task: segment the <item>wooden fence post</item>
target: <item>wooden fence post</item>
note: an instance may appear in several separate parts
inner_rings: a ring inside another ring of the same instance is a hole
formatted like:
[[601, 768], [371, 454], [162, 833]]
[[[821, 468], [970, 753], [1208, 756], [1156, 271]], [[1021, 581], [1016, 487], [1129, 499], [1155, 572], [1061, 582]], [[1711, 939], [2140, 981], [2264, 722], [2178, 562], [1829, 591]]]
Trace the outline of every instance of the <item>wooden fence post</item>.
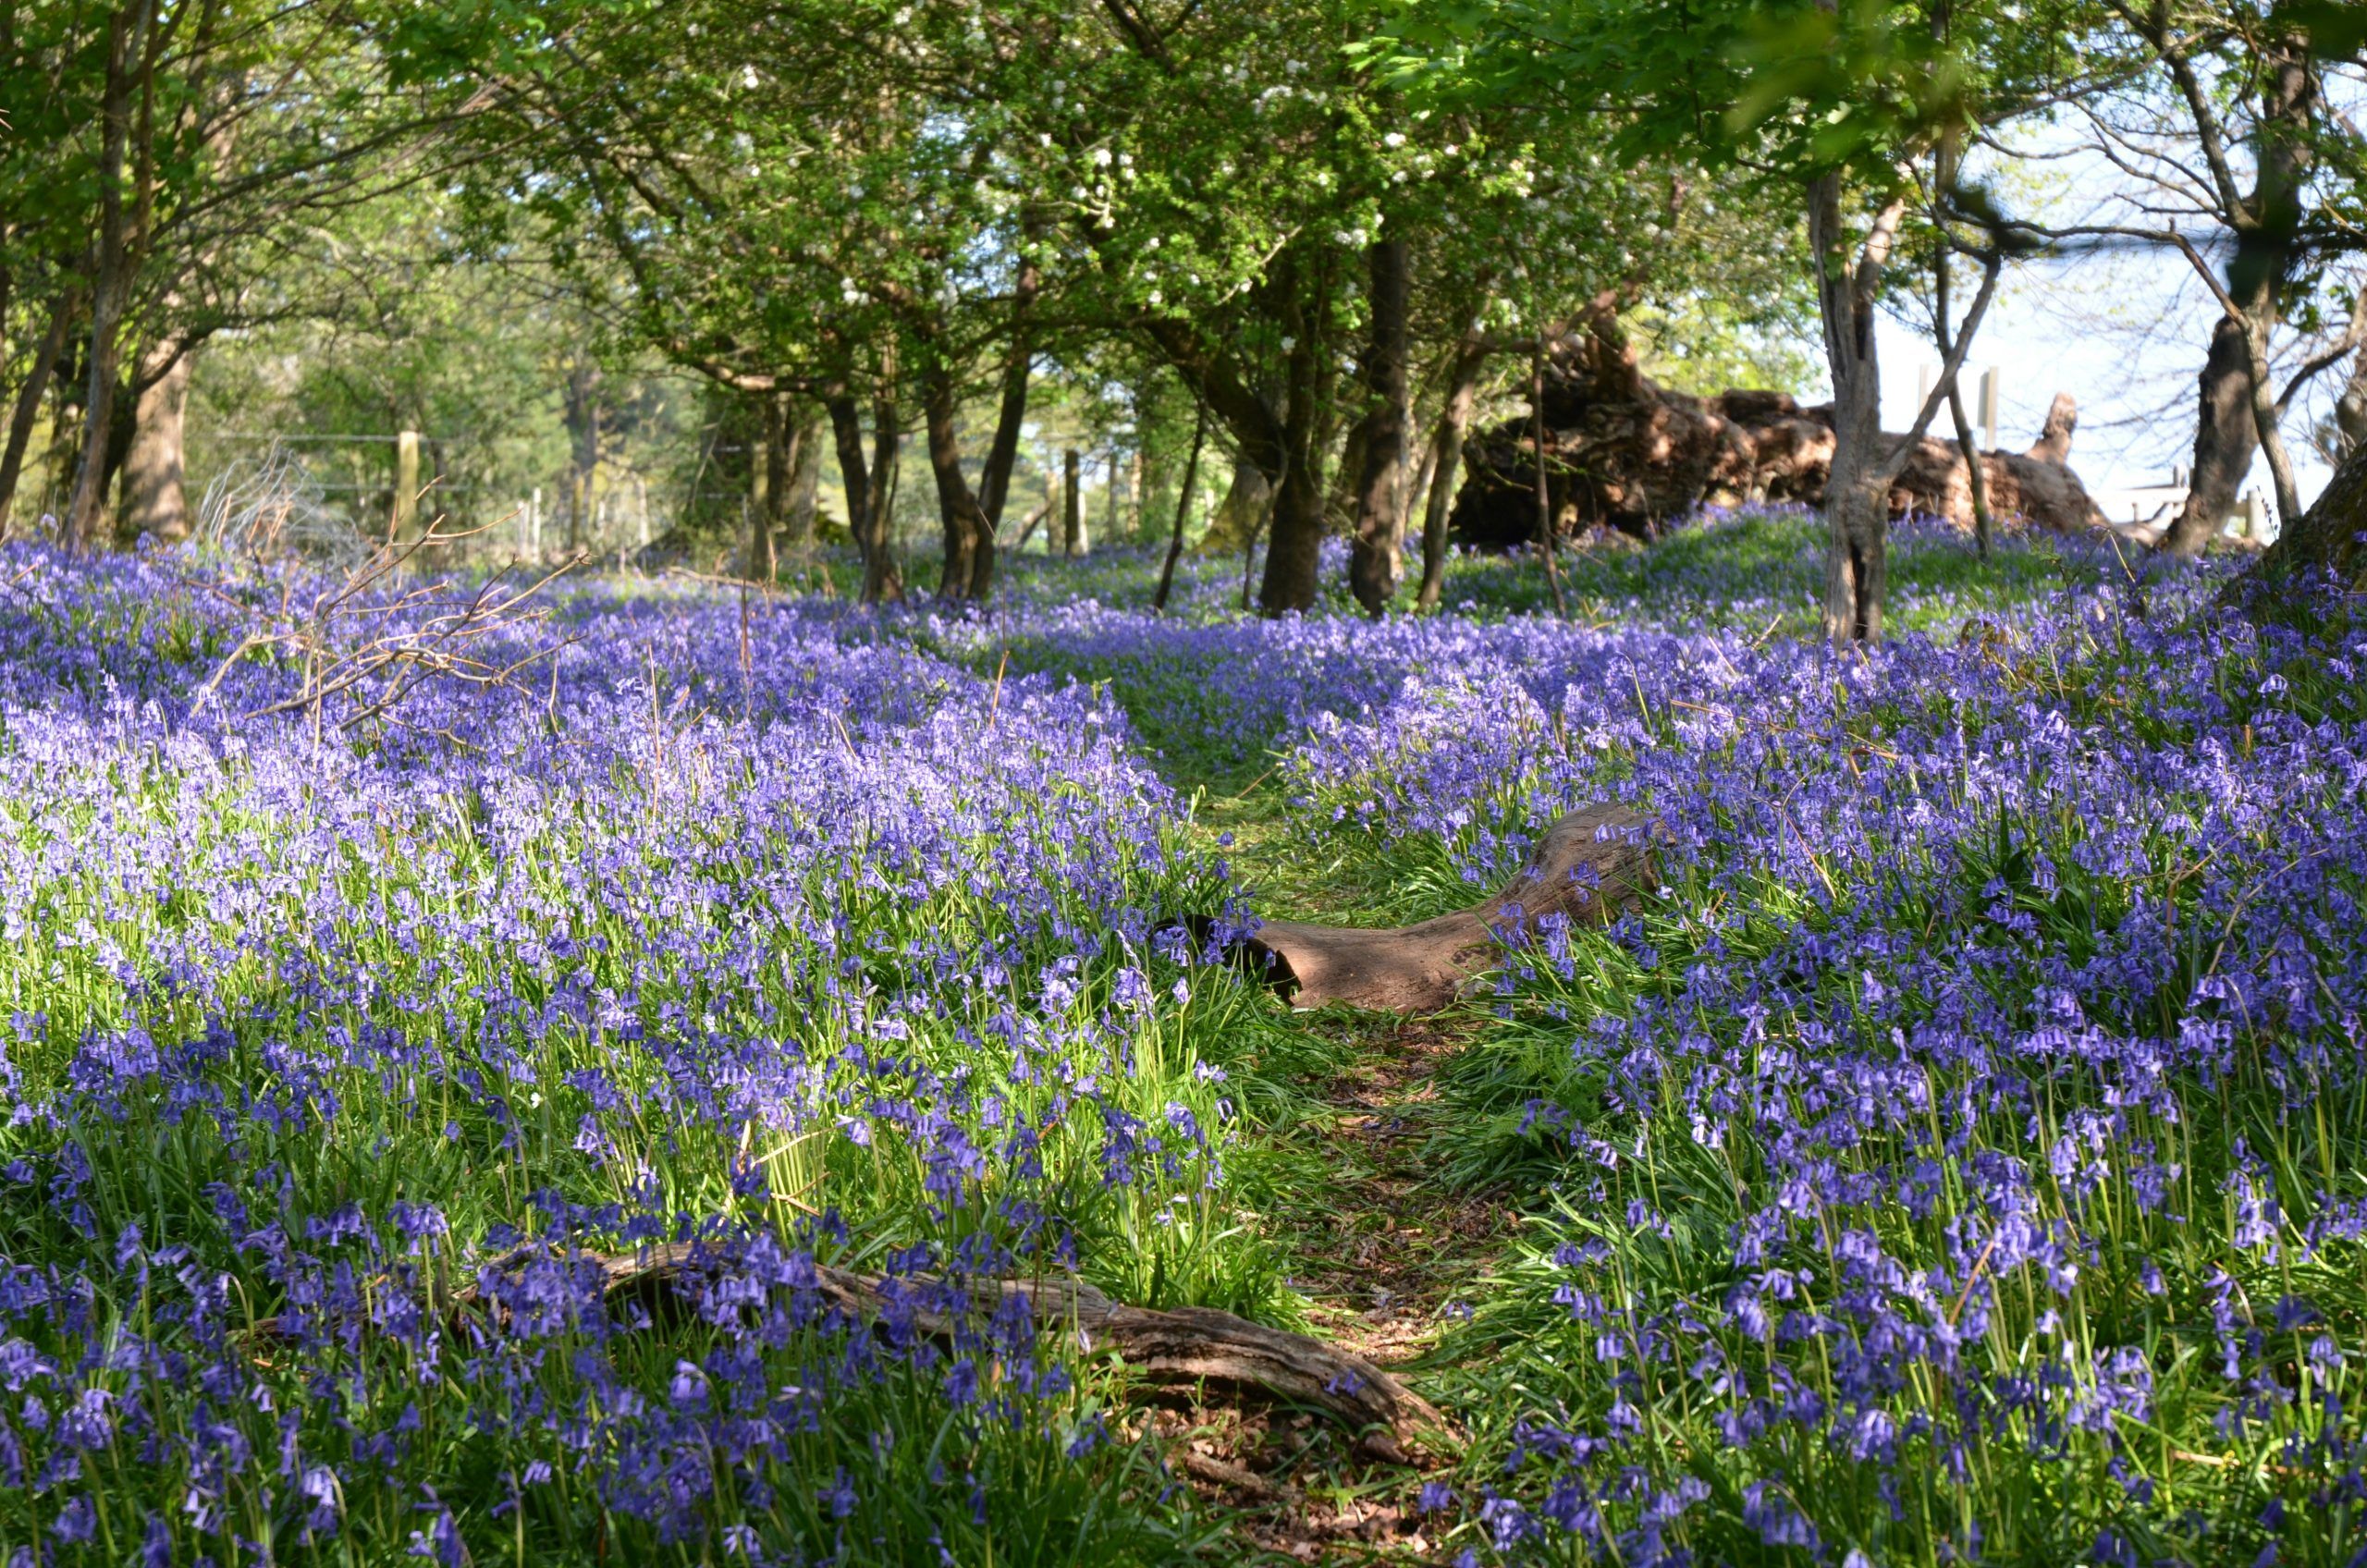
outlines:
[[402, 430], [397, 436], [397, 465], [391, 537], [399, 540], [411, 538], [417, 530], [420, 493], [420, 434], [412, 430]]

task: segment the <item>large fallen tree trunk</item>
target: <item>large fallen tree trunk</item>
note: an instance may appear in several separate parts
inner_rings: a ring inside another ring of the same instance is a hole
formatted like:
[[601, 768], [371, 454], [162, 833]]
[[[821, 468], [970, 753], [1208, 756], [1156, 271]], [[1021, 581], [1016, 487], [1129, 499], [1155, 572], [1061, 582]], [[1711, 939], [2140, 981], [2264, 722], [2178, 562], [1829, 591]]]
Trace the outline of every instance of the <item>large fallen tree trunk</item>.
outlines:
[[1474, 975], [1493, 965], [1507, 943], [1526, 939], [1550, 916], [1603, 925], [1649, 883], [1648, 818], [1625, 805], [1596, 804], [1568, 814], [1552, 824], [1521, 872], [1498, 894], [1455, 913], [1400, 928], [1344, 928], [1285, 921], [1262, 921], [1243, 946], [1300, 1008], [1343, 1002], [1373, 1010], [1432, 1012], [1452, 1003]]
[[[1123, 1305], [1075, 1279], [1005, 1280], [971, 1283], [967, 1314], [952, 1310], [937, 1280], [889, 1279], [816, 1264], [816, 1287], [824, 1302], [853, 1323], [896, 1323], [926, 1338], [949, 1340], [988, 1320], [1000, 1304], [1022, 1299], [1041, 1331], [1070, 1337], [1069, 1349], [1088, 1358], [1115, 1357], [1142, 1381], [1162, 1388], [1205, 1389], [1322, 1411], [1361, 1435], [1364, 1447], [1382, 1458], [1404, 1460], [1404, 1443], [1422, 1432], [1448, 1438], [1445, 1418], [1429, 1403], [1373, 1364], [1311, 1338], [1259, 1325], [1220, 1310], [1200, 1307], [1157, 1310]], [[489, 1262], [473, 1283], [450, 1296], [451, 1312], [498, 1315], [502, 1309], [484, 1281], [513, 1276], [529, 1262], [546, 1258], [574, 1269], [596, 1268], [603, 1299], [633, 1298], [655, 1319], [719, 1256], [705, 1243], [675, 1243], [619, 1254], [525, 1252]], [[283, 1325], [275, 1317], [258, 1322], [252, 1333], [264, 1340], [284, 1337]], [[999, 1290], [1001, 1302], [978, 1297]]]
[[[1643, 375], [1614, 325], [1590, 324], [1556, 347], [1547, 368], [1544, 399], [1547, 489], [1557, 532], [1570, 535], [1602, 524], [1641, 536], [1703, 506], [1784, 501], [1821, 506], [1835, 442], [1831, 404], [1804, 407], [1784, 393], [1735, 389], [1705, 398], [1662, 386]], [[1509, 549], [1536, 538], [1536, 441], [1526, 415], [1475, 436], [1465, 449], [1466, 478], [1448, 524], [1458, 544]], [[2057, 396], [2039, 440], [2024, 454], [1993, 450], [1981, 455], [1993, 512], [2061, 533], [2107, 526], [2067, 461], [2077, 410], [2068, 395]], [[1956, 442], [1921, 437], [1889, 495], [1894, 517], [1914, 511], [1972, 527], [1970, 474]]]

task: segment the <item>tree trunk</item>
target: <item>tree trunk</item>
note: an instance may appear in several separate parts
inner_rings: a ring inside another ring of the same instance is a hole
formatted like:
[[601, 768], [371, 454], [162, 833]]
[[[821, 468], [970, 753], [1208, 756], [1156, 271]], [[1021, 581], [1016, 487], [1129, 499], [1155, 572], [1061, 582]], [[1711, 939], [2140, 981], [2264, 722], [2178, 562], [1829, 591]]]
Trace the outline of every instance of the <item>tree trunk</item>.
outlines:
[[875, 389], [873, 411], [873, 450], [870, 477], [872, 503], [867, 518], [871, 536], [865, 558], [865, 600], [876, 603], [901, 601], [904, 590], [900, 563], [896, 555], [894, 507], [901, 464], [901, 419], [895, 398], [893, 356], [883, 364], [881, 380]]
[[145, 31], [145, 5], [125, 5], [114, 9], [108, 24], [105, 73], [101, 107], [100, 223], [92, 291], [93, 303], [80, 455], [64, 521], [63, 542], [68, 550], [82, 549], [97, 538], [103, 513], [117, 377], [120, 329], [129, 304], [132, 277], [123, 187], [130, 126], [132, 43], [135, 26]]
[[36, 347], [27, 380], [19, 389], [11, 416], [5, 452], [0, 452], [0, 539], [8, 535], [13, 522], [13, 506], [25, 455], [52, 377], [71, 330], [73, 317], [79, 311], [80, 296], [71, 287], [61, 291], [53, 306], [50, 325]]
[[[2265, 432], [2275, 432], [2275, 404], [2265, 385], [2254, 390], [2254, 364], [2264, 363], [2267, 345], [2281, 318], [2281, 292], [2291, 261], [2299, 208], [2296, 195], [2308, 164], [2307, 124], [2315, 104], [2316, 86], [2303, 49], [2286, 40], [2266, 53], [2269, 83], [2260, 107], [2258, 140], [2261, 145], [2252, 190], [2240, 212], [2223, 214], [2237, 230], [2237, 250], [2226, 273], [2226, 305], [2220, 310], [2199, 385], [2199, 409], [2189, 497], [2158, 547], [2166, 554], [2189, 557], [2200, 554], [2223, 530]], [[2290, 505], [2288, 474], [2278, 474], [2281, 502]]]
[[924, 374], [924, 414], [926, 448], [938, 496], [944, 549], [939, 597], [950, 600], [983, 600], [991, 586], [995, 545], [993, 526], [963, 472], [956, 424], [956, 393], [951, 374], [944, 366], [932, 364]]
[[1082, 493], [1082, 457], [1075, 448], [1064, 451], [1063, 468], [1061, 554], [1068, 557], [1082, 557], [1087, 553], [1088, 546]]
[[1815, 179], [1809, 188], [1809, 227], [1812, 262], [1817, 266], [1820, 315], [1834, 390], [1834, 446], [1826, 489], [1828, 540], [1825, 631], [1834, 641], [1880, 641], [1885, 585], [1889, 476], [1883, 472], [1886, 450], [1880, 425], [1880, 385], [1873, 308], [1904, 206], [1895, 201], [1877, 214], [1855, 258], [1842, 214], [1842, 178], [1833, 173]]
[[[2164, 553], [2189, 557], [2198, 555], [2223, 531], [2257, 452], [2257, 427], [2250, 404], [2250, 354], [2243, 329], [2224, 314], [2214, 326], [2210, 349], [2199, 381], [2199, 409], [2188, 497], [2158, 546]], [[2266, 303], [2258, 296], [2238, 303], [2247, 311], [2260, 311]]]
[[[1023, 262], [1016, 281], [1012, 342], [1003, 377], [997, 423], [981, 476], [977, 500], [988, 526], [988, 547], [1001, 521], [1013, 472], [1029, 395], [1033, 356], [1031, 325], [1032, 308], [1040, 286], [1040, 273], [1033, 260]], [[983, 585], [973, 595], [985, 597]]]
[[[2363, 343], [2355, 357], [2350, 376], [2336, 402], [2334, 415], [2337, 442], [2336, 455], [2338, 460], [2367, 447], [2367, 343]], [[6, 486], [0, 483], [0, 516], [5, 516]], [[2367, 295], [2362, 295], [2361, 311], [2367, 311]]]
[[752, 459], [752, 494], [748, 508], [749, 526], [744, 575], [756, 582], [772, 582], [778, 578], [778, 543], [780, 511], [786, 493], [788, 459], [785, 412], [779, 394], [765, 393], [757, 398], [762, 435]]
[[1558, 574], [1558, 550], [1549, 484], [1550, 458], [1547, 433], [1544, 376], [1546, 328], [1540, 321], [1532, 350], [1530, 394], [1533, 407], [1533, 447], [1535, 464], [1535, 543], [1542, 561], [1557, 618], [1567, 619], [1567, 607]]
[[1201, 404], [1196, 410], [1194, 436], [1180, 488], [1169, 545], [1152, 603], [1153, 610], [1163, 611], [1169, 601], [1174, 571], [1183, 549], [1184, 532], [1192, 501], [1208, 425], [1208, 410]]
[[2253, 605], [2274, 606], [2280, 603], [2275, 590], [2283, 583], [2321, 573], [2329, 574], [2343, 590], [2355, 595], [2367, 586], [2367, 440], [2353, 445], [2315, 504], [2298, 519], [2284, 521], [2278, 536], [2255, 570], [2230, 585], [2229, 596], [2249, 598]]
[[[1951, 378], [1945, 394], [1957, 443], [1967, 469], [1977, 554], [1985, 561], [1991, 551], [1993, 530], [1985, 467], [1964, 404], [1960, 375]], [[1944, 235], [1935, 259], [1935, 344], [1944, 365], [1956, 355], [1956, 340], [1951, 325], [1950, 305], [1952, 256]], [[1953, 159], [1943, 159], [1938, 171], [1938, 182], [1944, 190], [1953, 188]]]
[[189, 536], [190, 525], [184, 483], [185, 474], [183, 423], [186, 401], [198, 347], [174, 336], [153, 347], [142, 359], [130, 442], [123, 464], [119, 532], [128, 538], [150, 536], [164, 542], [178, 542]]
[[[564, 423], [570, 435], [571, 470], [569, 481], [568, 551], [571, 557], [583, 552], [587, 519], [595, 498], [597, 465], [601, 455], [601, 374], [596, 364], [580, 360], [570, 366], [564, 390]], [[768, 567], [760, 570], [753, 549], [749, 564], [752, 574], [769, 576]], [[758, 519], [754, 533], [766, 534], [762, 548], [768, 556], [769, 537]]]
[[1462, 466], [1462, 454], [1475, 406], [1480, 377], [1489, 355], [1478, 329], [1468, 327], [1456, 349], [1446, 395], [1433, 437], [1429, 482], [1423, 529], [1423, 575], [1416, 606], [1423, 613], [1436, 609], [1442, 593], [1449, 542], [1448, 523]]
[[1404, 239], [1383, 239], [1368, 247], [1371, 334], [1364, 368], [1371, 403], [1365, 419], [1367, 436], [1350, 564], [1351, 590], [1367, 613], [1378, 618], [1396, 594], [1402, 573], [1404, 461], [1405, 447], [1407, 323], [1410, 297], [1410, 248]]
[[1282, 285], [1285, 294], [1284, 325], [1292, 344], [1286, 362], [1286, 392], [1282, 430], [1283, 462], [1280, 472], [1270, 476], [1277, 488], [1271, 499], [1267, 557], [1258, 596], [1259, 609], [1269, 617], [1314, 607], [1319, 586], [1319, 554], [1324, 524], [1324, 500], [1315, 447], [1320, 418], [1315, 315], [1306, 310], [1297, 276], [1303, 269], [1286, 256]]
[[787, 422], [791, 456], [785, 483], [785, 494], [779, 509], [784, 541], [801, 551], [813, 541], [816, 515], [820, 470], [819, 423], [810, 403], [792, 404]]
[[1229, 554], [1244, 546], [1246, 540], [1257, 530], [1264, 515], [1270, 485], [1263, 472], [1245, 455], [1236, 452], [1232, 460], [1232, 478], [1214, 512], [1200, 545], [1206, 551]]
[[[880, 495], [880, 477], [866, 462], [858, 405], [852, 396], [841, 389], [833, 391], [825, 400], [839, 457], [849, 513], [849, 528], [863, 566], [862, 599], [867, 603], [889, 602], [901, 596], [901, 576], [881, 541], [884, 530], [874, 513], [885, 504]], [[888, 447], [892, 462], [892, 435]]]

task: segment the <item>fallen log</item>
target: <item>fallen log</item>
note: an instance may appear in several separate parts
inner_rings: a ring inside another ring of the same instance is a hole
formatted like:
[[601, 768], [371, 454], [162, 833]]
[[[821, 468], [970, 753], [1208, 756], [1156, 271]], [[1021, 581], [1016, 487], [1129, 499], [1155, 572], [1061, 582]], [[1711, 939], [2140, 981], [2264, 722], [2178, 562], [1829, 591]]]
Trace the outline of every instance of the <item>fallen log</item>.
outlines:
[[[1448, 1439], [1448, 1425], [1435, 1407], [1373, 1364], [1304, 1335], [1275, 1329], [1213, 1308], [1149, 1309], [1122, 1304], [1074, 1279], [1008, 1280], [973, 1285], [971, 1297], [999, 1288], [1003, 1302], [1023, 1299], [1040, 1331], [1073, 1336], [1069, 1348], [1088, 1358], [1114, 1357], [1147, 1384], [1164, 1388], [1202, 1388], [1320, 1411], [1359, 1434], [1363, 1446], [1380, 1458], [1404, 1462], [1404, 1443], [1423, 1431]], [[633, 1295], [655, 1315], [673, 1294], [665, 1289], [717, 1257], [711, 1245], [677, 1242], [620, 1254], [519, 1254], [490, 1263], [478, 1280], [449, 1297], [452, 1313], [497, 1310], [482, 1287], [484, 1273], [505, 1275], [534, 1257], [547, 1257], [575, 1269], [597, 1268], [603, 1300]], [[852, 1321], [877, 1323], [890, 1319], [931, 1339], [952, 1339], [966, 1318], [938, 1305], [933, 1288], [900, 1293], [891, 1279], [816, 1264], [816, 1288], [827, 1305]], [[283, 1337], [276, 1317], [259, 1321], [251, 1332], [261, 1340]], [[980, 1302], [966, 1317], [974, 1326], [992, 1317], [993, 1305]]]
[[[1575, 535], [1601, 525], [1641, 538], [1700, 508], [1782, 502], [1821, 506], [1835, 439], [1831, 404], [1805, 406], [1780, 391], [1738, 388], [1705, 398], [1662, 386], [1645, 375], [1616, 319], [1598, 313], [1552, 348], [1545, 369], [1543, 397], [1547, 506], [1557, 534]], [[1500, 550], [1534, 544], [1538, 528], [1536, 412], [1532, 411], [1470, 436], [1449, 524], [1452, 537], [1466, 545]], [[1994, 513], [2054, 532], [2078, 533], [2107, 525], [2068, 461], [2077, 413], [2072, 398], [2057, 397], [2038, 440], [2023, 454], [1993, 449], [1980, 455]], [[1971, 527], [1970, 474], [1957, 443], [1928, 435], [1918, 439], [1889, 496], [1892, 516], [1918, 513]], [[1905, 435], [1885, 435], [1894, 448]]]
[[1507, 942], [1526, 939], [1547, 916], [1558, 914], [1575, 923], [1606, 924], [1649, 883], [1648, 818], [1630, 807], [1605, 803], [1587, 806], [1564, 815], [1551, 827], [1521, 871], [1497, 894], [1461, 911], [1400, 928], [1345, 928], [1287, 921], [1263, 921], [1242, 944], [1251, 961], [1301, 1009], [1340, 1002], [1379, 1011], [1428, 1013], [1450, 1005], [1475, 974], [1491, 966]]

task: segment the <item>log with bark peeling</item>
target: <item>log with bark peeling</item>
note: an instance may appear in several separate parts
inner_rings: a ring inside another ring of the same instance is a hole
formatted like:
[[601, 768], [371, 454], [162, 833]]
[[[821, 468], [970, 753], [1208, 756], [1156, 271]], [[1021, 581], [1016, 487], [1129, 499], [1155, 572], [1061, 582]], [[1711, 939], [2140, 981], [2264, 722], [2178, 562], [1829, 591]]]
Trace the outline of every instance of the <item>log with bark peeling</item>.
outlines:
[[[1158, 1311], [1118, 1303], [1081, 1280], [1009, 1279], [971, 1286], [973, 1298], [989, 1288], [1024, 1301], [1040, 1330], [1062, 1336], [1066, 1351], [1095, 1359], [1114, 1356], [1143, 1382], [1158, 1387], [1198, 1389], [1318, 1409], [1360, 1434], [1364, 1448], [1381, 1457], [1403, 1462], [1405, 1443], [1420, 1433], [1451, 1441], [1446, 1421], [1435, 1408], [1383, 1369], [1312, 1338], [1260, 1325], [1220, 1310], [1197, 1306]], [[825, 1303], [853, 1322], [894, 1321], [931, 1339], [952, 1339], [963, 1319], [932, 1303], [927, 1289], [897, 1299], [889, 1279], [816, 1264], [816, 1287]], [[604, 1299], [635, 1296], [654, 1313], [662, 1310], [674, 1287], [717, 1255], [700, 1243], [676, 1243], [624, 1253], [557, 1255], [570, 1268], [597, 1268]], [[453, 1312], [495, 1311], [480, 1286], [472, 1283], [448, 1298]], [[276, 1317], [254, 1326], [257, 1339], [281, 1336]], [[497, 1275], [527, 1261], [522, 1255], [487, 1265]], [[994, 1309], [981, 1303], [969, 1317], [974, 1325], [989, 1319]]]
[[1606, 924], [1649, 883], [1648, 818], [1632, 808], [1597, 803], [1566, 815], [1552, 824], [1519, 874], [1497, 894], [1461, 911], [1400, 928], [1338, 927], [1286, 921], [1263, 921], [1243, 945], [1300, 1008], [1341, 1002], [1375, 1010], [1411, 1012], [1435, 1011], [1452, 1003], [1476, 974], [1494, 965], [1507, 940], [1518, 941], [1555, 913], [1574, 922]]

